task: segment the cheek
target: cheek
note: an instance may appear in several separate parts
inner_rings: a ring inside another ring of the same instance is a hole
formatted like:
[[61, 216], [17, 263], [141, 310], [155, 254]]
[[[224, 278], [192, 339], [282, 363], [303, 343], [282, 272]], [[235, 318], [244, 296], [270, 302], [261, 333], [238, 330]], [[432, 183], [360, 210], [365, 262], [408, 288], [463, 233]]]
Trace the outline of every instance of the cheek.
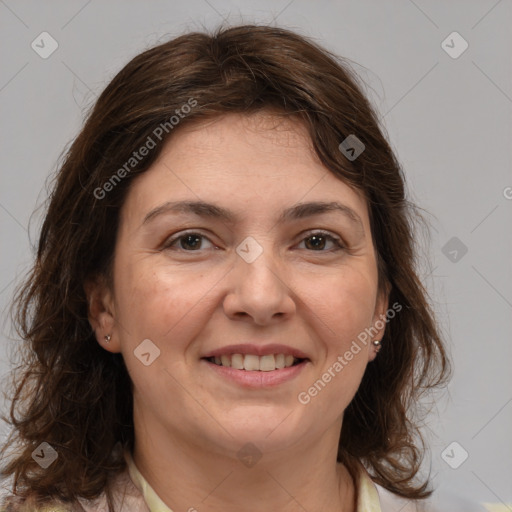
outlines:
[[[208, 305], [208, 292], [212, 287], [211, 281], [201, 278], [201, 273], [196, 273], [192, 276], [178, 269], [171, 271], [165, 267], [138, 261], [126, 266], [120, 261], [116, 290], [116, 317], [119, 327], [122, 354], [139, 399], [151, 404], [155, 411], [161, 407], [162, 396], [171, 397], [185, 409], [186, 404], [181, 403], [182, 388], [176, 376], [184, 374], [186, 369], [185, 355], [190, 342], [203, 328], [204, 312]], [[147, 366], [137, 358], [137, 354], [145, 353], [138, 348], [144, 340], [150, 340], [157, 348], [158, 357], [152, 359], [154, 348], [149, 344], [151, 363]]]
[[151, 339], [163, 353], [179, 350], [195, 335], [194, 329], [200, 329], [201, 323], [198, 318], [208, 306], [208, 298], [217, 274], [210, 272], [207, 277], [200, 272], [189, 273], [179, 267], [171, 268], [165, 265], [154, 264], [147, 258], [128, 264], [120, 265], [116, 289], [116, 316], [123, 332], [122, 337], [123, 345], [132, 350], [144, 339]]
[[307, 388], [299, 390], [304, 393], [298, 396], [315, 402], [318, 414], [336, 417], [346, 408], [357, 391], [368, 362], [369, 339], [362, 340], [361, 334], [370, 326], [374, 311], [377, 284], [369, 267], [357, 271], [352, 268], [332, 277], [327, 281], [317, 280], [318, 285], [310, 288], [308, 306], [310, 318], [310, 324], [315, 326], [313, 334], [322, 348], [322, 355], [315, 367], [314, 376], [310, 381]]
[[317, 318], [316, 322], [321, 328], [326, 346], [331, 350], [344, 351], [359, 334], [366, 328], [370, 326], [374, 312], [377, 289], [377, 283], [371, 268], [361, 269], [347, 268], [335, 275], [326, 276], [324, 279], [316, 280], [317, 285], [304, 289], [304, 297], [307, 297], [306, 303], [313, 316]]

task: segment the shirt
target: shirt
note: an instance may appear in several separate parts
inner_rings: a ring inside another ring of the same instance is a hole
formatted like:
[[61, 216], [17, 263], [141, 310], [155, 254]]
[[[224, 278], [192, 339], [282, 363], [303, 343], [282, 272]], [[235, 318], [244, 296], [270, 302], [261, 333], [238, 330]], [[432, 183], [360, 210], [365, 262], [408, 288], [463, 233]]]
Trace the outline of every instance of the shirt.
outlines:
[[[129, 452], [125, 450], [124, 455], [127, 465], [127, 469], [116, 476], [113, 486], [113, 497], [116, 509], [122, 512], [174, 512], [161, 499], [138, 470]], [[358, 503], [357, 512], [450, 512], [461, 509], [450, 504], [441, 508], [433, 508], [426, 502], [415, 502], [398, 497], [374, 483], [363, 466], [359, 464], [360, 470], [360, 476], [357, 489]], [[106, 499], [104, 492], [94, 500], [79, 498], [76, 504], [62, 504], [54, 503], [43, 506], [35, 506], [31, 499], [21, 503], [15, 498], [6, 505], [2, 501], [2, 497], [0, 492], [0, 512], [104, 512], [108, 511]], [[485, 504], [485, 510], [499, 512], [510, 509], [505, 505]], [[478, 509], [471, 507], [465, 510], [484, 510], [477, 505]]]
[[[124, 453], [129, 475], [133, 483], [141, 494], [146, 506], [145, 512], [174, 512], [161, 499], [138, 470], [129, 452]], [[357, 512], [381, 512], [379, 497], [376, 487], [366, 471], [362, 470], [357, 492], [358, 500]]]

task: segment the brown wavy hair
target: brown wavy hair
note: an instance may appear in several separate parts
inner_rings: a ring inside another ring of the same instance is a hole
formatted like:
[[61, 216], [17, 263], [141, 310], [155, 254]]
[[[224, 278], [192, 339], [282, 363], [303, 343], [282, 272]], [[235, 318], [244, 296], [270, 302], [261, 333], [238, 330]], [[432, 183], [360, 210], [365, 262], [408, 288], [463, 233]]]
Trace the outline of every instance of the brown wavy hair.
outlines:
[[[420, 394], [447, 381], [450, 365], [425, 290], [417, 276], [417, 251], [414, 241], [416, 210], [406, 197], [403, 173], [358, 79], [347, 60], [337, 57], [305, 37], [281, 28], [249, 25], [218, 29], [213, 33], [188, 33], [147, 50], [134, 58], [113, 78], [89, 112], [83, 128], [62, 159], [53, 184], [39, 240], [35, 265], [15, 297], [15, 324], [22, 341], [22, 361], [13, 374], [10, 416], [11, 435], [1, 451], [16, 450], [2, 468], [3, 477], [13, 477], [13, 493], [23, 497], [34, 495], [72, 502], [78, 497], [93, 499], [105, 491], [112, 511], [110, 479], [126, 468], [120, 447], [133, 450], [132, 385], [121, 355], [101, 349], [89, 324], [84, 282], [93, 276], [110, 276], [120, 210], [132, 180], [150, 167], [173, 132], [188, 124], [232, 112], [250, 114], [265, 109], [296, 118], [307, 128], [318, 157], [333, 174], [366, 196], [372, 233], [378, 255], [379, 288], [390, 287], [389, 303], [399, 303], [403, 308], [387, 326], [378, 358], [368, 366], [358, 391], [345, 412], [337, 458], [351, 468], [357, 459], [366, 466], [375, 482], [395, 493], [413, 500], [430, 495], [428, 478], [418, 481], [418, 473], [425, 451], [415, 414]], [[168, 124], [161, 141], [106, 193], [104, 185], [134, 154], [163, 122]], [[48, 471], [39, 467], [31, 457], [32, 450], [45, 440], [58, 451], [58, 462]], [[365, 144], [365, 151], [352, 162], [339, 150], [339, 143], [352, 133]], [[169, 122], [191, 99], [198, 103], [174, 128]]]

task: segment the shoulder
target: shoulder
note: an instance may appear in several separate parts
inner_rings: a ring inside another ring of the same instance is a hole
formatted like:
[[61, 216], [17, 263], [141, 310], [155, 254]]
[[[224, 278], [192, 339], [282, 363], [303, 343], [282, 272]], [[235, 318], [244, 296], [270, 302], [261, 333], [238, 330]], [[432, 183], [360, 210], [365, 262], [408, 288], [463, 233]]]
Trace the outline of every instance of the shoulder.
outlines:
[[[105, 492], [101, 493], [96, 499], [89, 500], [84, 498], [78, 498], [77, 502], [69, 503], [65, 503], [58, 501], [53, 501], [45, 503], [41, 503], [33, 497], [24, 498], [7, 493], [4, 489], [0, 489], [0, 512], [106, 512], [109, 510]], [[112, 482], [111, 487], [115, 509], [124, 512], [149, 512], [142, 496], [131, 480], [126, 470], [116, 476]]]
[[23, 498], [16, 496], [5, 496], [1, 498], [0, 505], [0, 512], [84, 512], [84, 509], [78, 504], [66, 504], [59, 501], [53, 501], [45, 503], [38, 503], [34, 498]]
[[0, 486], [0, 512], [84, 512], [79, 504], [68, 503], [55, 499], [49, 499], [35, 493], [30, 494], [27, 496], [21, 496], [14, 493], [10, 485], [11, 481], [3, 481]]
[[[150, 512], [141, 493], [134, 484], [130, 477], [127, 469], [115, 477], [111, 484], [112, 497], [114, 506], [114, 510], [122, 512]], [[81, 511], [86, 512], [109, 512], [105, 493], [102, 493], [96, 500], [90, 500], [80, 499]]]
[[410, 500], [400, 497], [381, 487], [375, 484], [378, 491], [381, 508], [381, 512], [457, 512], [463, 510], [466, 512], [482, 512], [493, 509], [480, 503], [467, 499], [460, 495], [444, 491], [436, 491], [429, 499], [423, 500]]
[[396, 495], [376, 484], [375, 485], [378, 492], [382, 512], [436, 512], [433, 509], [426, 507], [424, 502], [414, 500], [410, 500]]
[[468, 512], [478, 512], [487, 510], [477, 503], [471, 503], [458, 496], [448, 496], [442, 492], [436, 492], [430, 499], [418, 500], [407, 499], [391, 492], [374, 482], [364, 466], [360, 463], [360, 471], [358, 481], [358, 512], [366, 512], [370, 511], [377, 512], [455, 512], [461, 510]]

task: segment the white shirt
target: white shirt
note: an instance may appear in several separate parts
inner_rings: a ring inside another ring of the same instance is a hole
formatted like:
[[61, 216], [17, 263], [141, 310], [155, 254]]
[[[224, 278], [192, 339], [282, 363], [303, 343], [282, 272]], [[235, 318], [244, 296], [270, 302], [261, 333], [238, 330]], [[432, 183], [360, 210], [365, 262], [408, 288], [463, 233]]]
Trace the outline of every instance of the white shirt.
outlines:
[[[142, 495], [145, 503], [149, 512], [173, 512], [161, 499], [138, 470], [129, 452], [125, 450], [125, 457], [128, 467], [129, 474], [132, 481]], [[366, 471], [362, 471], [357, 491], [358, 501], [357, 512], [385, 512], [381, 509], [378, 491], [375, 485], [369, 476]], [[408, 512], [404, 508], [401, 512]]]
[[[442, 507], [438, 502], [436, 508], [424, 501], [411, 501], [397, 496], [374, 483], [362, 465], [360, 465], [361, 471], [357, 491], [358, 501], [357, 512], [459, 512], [463, 510], [467, 512], [477, 511], [502, 512], [512, 510], [508, 504], [487, 504], [469, 503], [462, 498], [448, 502], [443, 501]], [[117, 475], [112, 486], [115, 509], [124, 512], [174, 512], [161, 499], [144, 478], [136, 466], [129, 452], [125, 450], [124, 455], [127, 465], [127, 470]], [[31, 503], [20, 503], [16, 500], [10, 507], [5, 508], [0, 504], [0, 512], [70, 512], [104, 512], [108, 510], [105, 493], [103, 493], [96, 499], [91, 501], [80, 497], [75, 505], [64, 505], [55, 503], [37, 507]], [[3, 498], [2, 494], [11, 496], [6, 487], [0, 494], [0, 503]]]

